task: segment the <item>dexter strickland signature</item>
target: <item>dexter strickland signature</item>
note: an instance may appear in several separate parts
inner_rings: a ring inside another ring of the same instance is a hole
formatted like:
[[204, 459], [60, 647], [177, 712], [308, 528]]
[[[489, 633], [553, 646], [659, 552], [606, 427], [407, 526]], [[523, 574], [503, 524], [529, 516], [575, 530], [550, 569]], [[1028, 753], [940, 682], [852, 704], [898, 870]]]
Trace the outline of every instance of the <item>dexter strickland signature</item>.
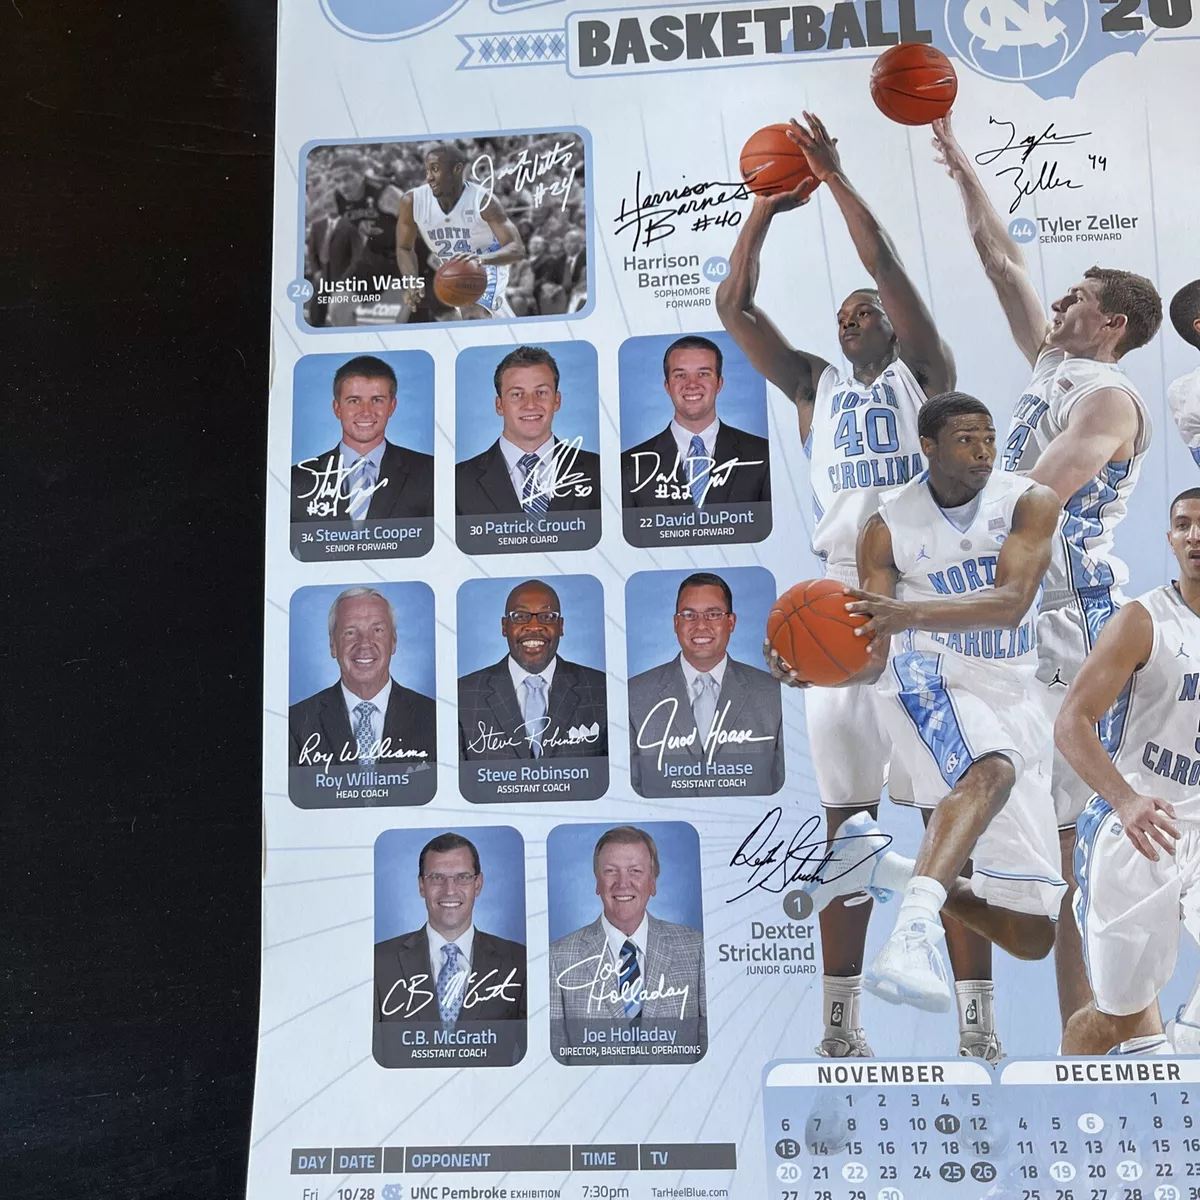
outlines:
[[814, 815], [806, 819], [790, 838], [777, 833], [783, 817], [783, 808], [776, 807], [768, 812], [744, 839], [730, 861], [730, 866], [751, 868], [746, 889], [726, 901], [732, 902], [759, 888], [778, 895], [794, 884], [818, 880], [828, 883], [844, 876], [864, 862], [887, 849], [892, 840], [888, 835], [885, 843], [878, 844], [879, 833], [834, 837], [828, 844], [820, 831], [820, 818]]

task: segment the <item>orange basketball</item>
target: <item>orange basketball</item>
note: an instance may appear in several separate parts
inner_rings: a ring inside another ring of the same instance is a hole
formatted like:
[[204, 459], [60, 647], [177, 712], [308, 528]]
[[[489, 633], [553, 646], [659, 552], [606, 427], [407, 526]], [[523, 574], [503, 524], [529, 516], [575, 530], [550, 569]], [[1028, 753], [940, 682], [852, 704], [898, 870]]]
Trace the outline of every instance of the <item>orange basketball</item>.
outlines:
[[743, 180], [751, 192], [769, 196], [793, 190], [804, 180], [813, 176], [801, 148], [787, 137], [788, 124], [768, 125], [754, 133], [742, 148], [739, 165]]
[[766, 637], [779, 657], [804, 680], [820, 686], [832, 686], [845, 681], [864, 667], [868, 659], [869, 638], [855, 636], [854, 629], [865, 624], [869, 618], [861, 614], [847, 613], [844, 605], [850, 600], [844, 593], [842, 584], [828, 579], [801, 581], [778, 598], [768, 616]]
[[437, 270], [434, 277], [433, 288], [436, 296], [444, 304], [451, 307], [459, 307], [474, 303], [482, 297], [487, 288], [488, 280], [486, 271], [481, 265], [465, 260], [445, 262]]
[[870, 76], [870, 91], [875, 104], [885, 116], [898, 123], [911, 126], [928, 124], [949, 113], [956, 97], [958, 84], [956, 73], [949, 59], [937, 48], [928, 44], [902, 43], [887, 49], [875, 62]]

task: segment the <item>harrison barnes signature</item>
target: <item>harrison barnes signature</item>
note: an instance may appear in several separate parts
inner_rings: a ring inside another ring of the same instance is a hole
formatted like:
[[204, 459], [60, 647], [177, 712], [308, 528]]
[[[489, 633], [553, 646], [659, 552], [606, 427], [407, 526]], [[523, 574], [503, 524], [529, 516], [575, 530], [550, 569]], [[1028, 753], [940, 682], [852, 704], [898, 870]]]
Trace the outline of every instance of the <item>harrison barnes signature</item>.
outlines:
[[633, 229], [633, 249], [645, 248], [673, 233], [676, 227], [670, 218], [708, 211], [751, 196], [745, 183], [712, 181], [693, 184], [641, 195], [642, 173], [637, 171], [631, 208], [629, 198], [622, 197], [620, 210], [615, 218], [617, 235]]
[[821, 819], [815, 815], [806, 819], [789, 840], [777, 833], [783, 814], [782, 808], [776, 807], [768, 812], [744, 839], [730, 861], [730, 866], [751, 868], [746, 889], [726, 901], [730, 903], [760, 889], [779, 895], [795, 883], [817, 881], [828, 883], [842, 877], [864, 862], [885, 850], [892, 840], [888, 834], [884, 845], [872, 845], [870, 849], [853, 843], [862, 841], [869, 835], [851, 835], [833, 838], [828, 844], [819, 831]]
[[1013, 153], [1021, 155], [1019, 165], [1005, 167], [995, 173], [997, 177], [1010, 176], [1016, 195], [1008, 210], [1010, 214], [1014, 213], [1024, 198], [1038, 191], [1050, 191], [1065, 187], [1071, 190], [1078, 190], [1084, 186], [1058, 174], [1058, 160], [1042, 162], [1034, 178], [1027, 175], [1026, 166], [1031, 155], [1040, 148], [1070, 145], [1083, 138], [1091, 137], [1091, 131], [1060, 133], [1056, 131], [1054, 122], [1050, 122], [1042, 132], [1018, 138], [1015, 123], [989, 117], [989, 123], [1007, 131], [1005, 144], [976, 154], [975, 161], [980, 166], [990, 166], [1006, 154]]

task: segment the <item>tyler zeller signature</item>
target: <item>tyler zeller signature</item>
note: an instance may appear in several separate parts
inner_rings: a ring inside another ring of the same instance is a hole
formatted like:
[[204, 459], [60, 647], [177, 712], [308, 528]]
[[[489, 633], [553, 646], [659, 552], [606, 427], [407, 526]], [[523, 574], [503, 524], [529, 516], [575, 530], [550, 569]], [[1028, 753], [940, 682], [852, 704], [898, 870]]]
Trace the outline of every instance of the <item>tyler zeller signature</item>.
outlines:
[[1058, 133], [1054, 122], [1050, 122], [1041, 133], [1031, 133], [1018, 138], [1016, 125], [1012, 122], [989, 117], [989, 125], [1000, 127], [1005, 138], [1004, 144], [975, 154], [975, 162], [982, 166], [990, 166], [1007, 154], [1019, 154], [1019, 164], [1004, 167], [995, 173], [997, 178], [1008, 176], [1017, 194], [1007, 210], [1013, 215], [1025, 198], [1039, 191], [1051, 191], [1062, 188], [1078, 190], [1084, 186], [1059, 173], [1059, 163], [1057, 159], [1042, 162], [1035, 172], [1028, 160], [1035, 150], [1071, 145], [1081, 139], [1092, 136], [1091, 131], [1068, 133]]
[[751, 868], [745, 890], [727, 899], [730, 903], [760, 889], [776, 894], [782, 893], [794, 884], [818, 881], [829, 883], [844, 876], [861, 864], [885, 850], [892, 840], [887, 834], [883, 845], [876, 844], [877, 833], [872, 835], [869, 849], [861, 844], [869, 835], [850, 835], [833, 838], [828, 844], [820, 831], [821, 818], [815, 815], [805, 820], [790, 838], [778, 833], [783, 815], [783, 808], [776, 807], [768, 812], [744, 839], [730, 861], [730, 866]]

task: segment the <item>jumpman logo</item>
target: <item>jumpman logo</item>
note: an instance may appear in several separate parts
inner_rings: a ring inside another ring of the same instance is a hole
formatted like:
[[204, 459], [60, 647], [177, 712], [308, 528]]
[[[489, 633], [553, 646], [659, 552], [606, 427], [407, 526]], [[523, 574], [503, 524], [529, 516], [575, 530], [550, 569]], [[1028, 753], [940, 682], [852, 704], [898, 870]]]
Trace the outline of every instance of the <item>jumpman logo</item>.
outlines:
[[931, 556], [927, 553], [926, 544], [923, 542], [915, 561], [919, 562], [923, 559], [930, 559]]
[[1185, 644], [1181, 642], [1179, 649], [1175, 656], [1177, 658], [1182, 657], [1187, 658], [1188, 656], [1186, 651]]
[[1061, 669], [1057, 667], [1054, 676], [1049, 682], [1048, 686], [1053, 686], [1056, 684], [1065, 687], [1068, 686], [1061, 676]]

